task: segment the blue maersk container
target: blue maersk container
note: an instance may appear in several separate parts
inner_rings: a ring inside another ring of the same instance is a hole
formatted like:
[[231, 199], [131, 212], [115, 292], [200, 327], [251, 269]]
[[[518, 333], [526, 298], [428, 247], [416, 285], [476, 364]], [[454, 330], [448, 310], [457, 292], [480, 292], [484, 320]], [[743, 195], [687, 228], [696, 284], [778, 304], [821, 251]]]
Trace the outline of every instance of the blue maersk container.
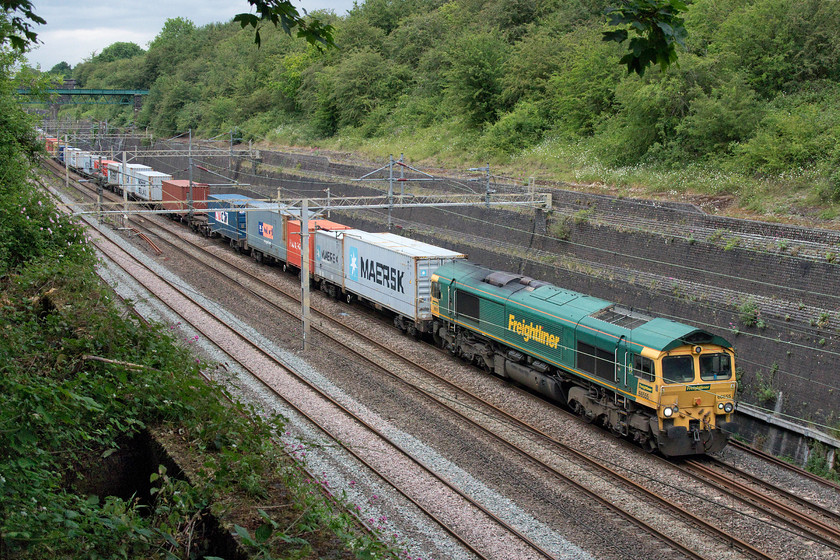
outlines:
[[208, 219], [210, 230], [232, 241], [239, 242], [246, 238], [246, 212], [234, 210], [238, 208], [243, 208], [255, 200], [247, 196], [236, 194], [214, 194], [208, 196]]

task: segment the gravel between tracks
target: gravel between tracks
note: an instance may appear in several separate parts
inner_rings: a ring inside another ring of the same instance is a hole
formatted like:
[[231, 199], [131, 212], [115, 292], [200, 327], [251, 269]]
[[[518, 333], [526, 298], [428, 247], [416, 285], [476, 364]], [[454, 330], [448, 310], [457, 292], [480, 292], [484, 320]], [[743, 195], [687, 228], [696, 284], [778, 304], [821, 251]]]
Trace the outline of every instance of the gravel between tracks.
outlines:
[[[290, 447], [304, 446], [308, 453], [299, 451], [298, 455], [305, 455], [311, 471], [320, 473], [319, 479], [329, 482], [334, 491], [347, 493], [348, 499], [356, 503], [360, 513], [372, 525], [381, 527], [389, 533], [393, 530], [397, 540], [406, 544], [406, 551], [421, 552], [424, 558], [470, 558], [468, 553], [391, 489], [381, 483], [331, 441], [325, 441], [324, 437], [267, 391], [231, 364], [228, 357], [200, 337], [197, 345], [203, 354], [222, 363], [238, 377], [241, 395], [261, 403], [266, 410], [280, 413], [290, 419], [289, 431], [284, 438]], [[434, 452], [431, 448], [407, 434], [388, 426], [387, 421], [368, 411], [366, 415], [416, 456], [422, 457], [424, 463], [458, 481], [465, 490], [485, 503], [493, 503], [505, 510], [516, 524], [542, 534], [543, 544], [559, 557], [578, 558], [592, 557], [541, 525], [510, 501], [486, 488], [480, 483]], [[138, 310], [155, 320], [178, 326], [185, 338], [189, 339], [197, 335], [178, 321], [172, 312], [157, 305], [152, 297], [133, 288], [123, 272], [102, 272], [124, 296], [136, 301]], [[239, 327], [263, 347], [317, 382], [323, 388], [340, 397], [348, 407], [364, 411], [364, 406], [345, 395], [295, 354], [279, 348], [245, 325]], [[521, 553], [509, 548], [511, 544], [497, 538], [492, 547], [497, 558], [523, 557]], [[183, 285], [183, 281], [158, 269], [169, 280]], [[483, 527], [463, 528], [469, 532], [483, 532]], [[356, 441], [355, 446], [375, 445], [371, 442]], [[399, 527], [388, 520], [399, 520]], [[239, 322], [230, 315], [228, 321]], [[418, 473], [405, 473], [417, 477]]]
[[[428, 412], [429, 404], [400, 399], [397, 386], [382, 387], [383, 381], [374, 375], [364, 375], [364, 366], [349, 364], [347, 356], [319, 340], [323, 347], [306, 361], [281, 346], [294, 347], [299, 337], [295, 323], [259, 317], [259, 311], [243, 315], [241, 293], [213, 298], [218, 306], [230, 309], [232, 321], [247, 321], [265, 333], [263, 346], [306, 374], [353, 407], [364, 412], [415, 451], [428, 464], [461, 484], [468, 492], [538, 538], [561, 558], [637, 558], [674, 558], [673, 551], [657, 550], [599, 513], [578, 498], [565, 496], [563, 490], [553, 493], [543, 487], [529, 495], [515, 477], [527, 474], [527, 484], [539, 483], [536, 475], [520, 464], [493, 465], [492, 444], [485, 442], [462, 441], [471, 437], [463, 428], [446, 419], [439, 430], [417, 429], [419, 410], [425, 417], [424, 427], [440, 419], [437, 412]], [[603, 431], [557, 415], [550, 405], [530, 396], [512, 393], [506, 383], [451, 360], [443, 360], [427, 347], [408, 340], [390, 327], [365, 317], [352, 308], [316, 297], [317, 304], [350, 321], [365, 320], [378, 338], [403, 347], [405, 356], [445, 374], [448, 378], [545, 430], [561, 440], [599, 456], [601, 460], [634, 474], [647, 485], [659, 485], [660, 492], [691, 509], [703, 508], [711, 519], [732, 514], [721, 505], [721, 498], [711, 495], [705, 500], [698, 500], [696, 495], [707, 493], [700, 486], [646, 460], [644, 455], [623, 450]], [[297, 453], [338, 492], [344, 491], [366, 518], [393, 531], [411, 553], [426, 558], [470, 558], [469, 554], [421, 514], [338, 448], [255, 384], [248, 382], [232, 364], [226, 366], [239, 380], [240, 394], [290, 418], [286, 443], [292, 447], [305, 446]], [[828, 558], [800, 543], [779, 537], [774, 529], [751, 518], [730, 523], [747, 540], [765, 543], [765, 549], [780, 558]], [[178, 320], [162, 310], [154, 311], [151, 297], [128, 293], [142, 313], [145, 306], [154, 319], [174, 325]], [[178, 258], [163, 257], [168, 268], [181, 269], [195, 292], [211, 289], [207, 281], [190, 275], [188, 262], [178, 263]], [[295, 280], [284, 276], [278, 270], [254, 265], [253, 270], [293, 287]], [[225, 363], [231, 360], [199, 340], [198, 345], [207, 357]], [[234, 258], [224, 247], [208, 242], [215, 252]], [[119, 290], [130, 282], [113, 272]], [[724, 554], [713, 552], [714, 558], [738, 558], [734, 551]], [[464, 453], [474, 443], [482, 445], [467, 459]], [[699, 537], [686, 528], [686, 543]], [[801, 481], [781, 482], [798, 488]], [[196, 335], [184, 330], [185, 339]], [[253, 340], [263, 336], [253, 330]], [[400, 415], [408, 407], [412, 413]]]

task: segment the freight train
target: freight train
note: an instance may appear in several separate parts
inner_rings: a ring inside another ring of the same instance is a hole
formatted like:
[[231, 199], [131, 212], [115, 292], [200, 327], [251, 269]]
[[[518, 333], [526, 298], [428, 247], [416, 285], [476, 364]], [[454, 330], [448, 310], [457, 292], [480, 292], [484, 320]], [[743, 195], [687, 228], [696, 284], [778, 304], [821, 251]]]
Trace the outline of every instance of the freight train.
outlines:
[[[721, 450], [738, 426], [733, 422], [736, 388], [734, 347], [723, 338], [702, 329], [630, 310], [614, 303], [572, 291], [524, 275], [489, 269], [471, 262], [462, 254], [390, 233], [370, 233], [326, 220], [310, 219], [310, 270], [312, 284], [334, 298], [363, 301], [393, 316], [395, 326], [416, 337], [425, 339], [489, 372], [514, 381], [570, 408], [588, 422], [597, 422], [618, 436], [633, 440], [647, 450], [672, 457], [711, 453]], [[110, 189], [157, 206], [179, 210], [174, 215], [205, 234], [226, 240], [235, 250], [249, 253], [257, 260], [297, 271], [301, 270], [301, 222], [291, 210], [284, 213], [261, 201], [237, 194], [210, 194], [206, 185], [178, 181], [143, 166], [125, 167], [47, 139], [48, 151], [73, 168], [103, 182]], [[193, 194], [188, 212], [188, 190]], [[206, 207], [191, 202], [206, 200]]]

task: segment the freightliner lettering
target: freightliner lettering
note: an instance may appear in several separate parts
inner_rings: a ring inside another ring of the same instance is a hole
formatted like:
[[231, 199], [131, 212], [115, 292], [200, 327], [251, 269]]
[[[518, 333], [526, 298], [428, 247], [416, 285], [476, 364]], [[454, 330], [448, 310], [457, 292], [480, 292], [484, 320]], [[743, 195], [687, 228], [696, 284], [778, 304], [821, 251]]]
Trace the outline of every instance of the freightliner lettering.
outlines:
[[554, 349], [558, 347], [560, 337], [549, 333], [545, 332], [542, 325], [536, 325], [532, 322], [526, 323], [523, 321], [518, 321], [513, 314], [509, 314], [508, 330], [509, 330], [523, 337], [525, 343], [531, 340]]

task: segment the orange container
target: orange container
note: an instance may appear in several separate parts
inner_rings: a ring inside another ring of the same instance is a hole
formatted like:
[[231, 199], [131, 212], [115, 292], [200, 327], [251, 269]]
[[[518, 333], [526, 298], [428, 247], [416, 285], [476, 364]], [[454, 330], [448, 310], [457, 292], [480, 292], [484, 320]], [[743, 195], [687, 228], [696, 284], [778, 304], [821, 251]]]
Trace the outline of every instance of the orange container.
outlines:
[[[294, 266], [301, 268], [301, 224], [299, 220], [289, 220], [287, 223], [287, 263]], [[308, 221], [310, 235], [309, 240], [309, 248], [310, 274], [314, 269], [315, 237], [313, 234], [317, 229], [331, 231], [344, 230], [353, 228], [338, 223], [323, 219], [317, 219]]]

